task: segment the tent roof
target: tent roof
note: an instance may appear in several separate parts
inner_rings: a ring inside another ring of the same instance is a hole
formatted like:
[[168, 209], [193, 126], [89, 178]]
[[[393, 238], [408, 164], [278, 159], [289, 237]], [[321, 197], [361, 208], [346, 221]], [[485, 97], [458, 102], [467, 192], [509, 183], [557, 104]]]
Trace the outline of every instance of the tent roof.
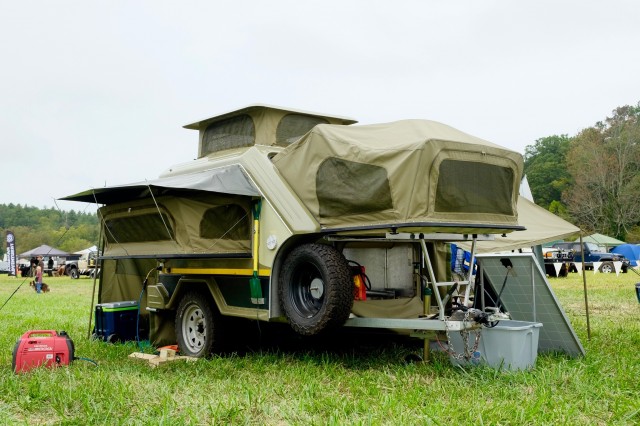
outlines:
[[90, 247], [79, 251], [74, 252], [74, 254], [78, 254], [82, 255], [83, 254], [87, 254], [92, 252], [96, 252], [98, 250], [96, 245], [94, 245]]
[[250, 180], [240, 165], [231, 165], [187, 174], [165, 177], [152, 180], [110, 187], [92, 189], [62, 198], [62, 200], [77, 201], [104, 204], [111, 204], [150, 197], [152, 192], [154, 197], [160, 196], [175, 190], [196, 190], [236, 195], [257, 196], [261, 194]]
[[44, 244], [40, 246], [26, 252], [19, 254], [19, 257], [24, 257], [26, 258], [36, 256], [67, 256], [71, 254]]
[[[568, 237], [581, 230], [579, 228], [528, 200], [521, 195], [518, 200], [518, 223], [525, 226], [527, 230], [513, 232], [508, 234], [504, 237], [497, 237], [492, 241], [479, 241], [477, 244], [477, 252], [482, 253], [498, 252], [516, 250], [522, 248], [528, 248], [537, 245], [541, 245], [548, 242]], [[464, 243], [456, 243], [459, 245], [465, 247]]]
[[349, 117], [314, 112], [267, 104], [256, 103], [237, 109], [218, 114], [213, 117], [200, 120], [183, 126], [184, 128], [188, 129], [197, 130], [214, 122], [225, 120], [225, 119], [258, 110], [269, 110], [282, 111], [288, 113], [294, 113], [313, 116], [331, 118], [338, 120], [341, 124], [346, 125], [357, 123], [357, 120]]
[[[583, 238], [583, 242], [591, 242], [603, 246], [616, 246], [620, 245], [625, 244], [625, 242], [606, 235], [601, 234], [595, 233]], [[580, 240], [575, 240], [578, 241]]]

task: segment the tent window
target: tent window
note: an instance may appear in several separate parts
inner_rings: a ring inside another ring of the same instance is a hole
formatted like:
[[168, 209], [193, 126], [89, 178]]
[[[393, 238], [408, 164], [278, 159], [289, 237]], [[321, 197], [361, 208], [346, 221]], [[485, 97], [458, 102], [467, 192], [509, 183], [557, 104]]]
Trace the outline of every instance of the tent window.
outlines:
[[331, 157], [323, 161], [318, 170], [316, 177], [316, 193], [319, 203], [319, 213], [321, 217], [330, 217], [377, 212], [393, 208], [390, 187], [386, 169], [382, 167], [373, 165], [349, 161], [334, 157]]
[[[132, 243], [152, 241], [161, 241], [174, 239], [174, 232], [169, 217], [165, 214], [151, 213], [140, 215], [111, 219], [107, 219], [105, 223], [107, 230], [105, 233], [108, 243]], [[168, 227], [169, 233], [167, 231]]]
[[321, 118], [297, 114], [288, 114], [281, 119], [276, 130], [276, 144], [282, 146], [287, 146], [297, 141], [305, 134], [318, 124], [328, 124], [327, 120]]
[[514, 185], [514, 172], [509, 168], [484, 163], [465, 161], [445, 160], [440, 163], [436, 195], [435, 210], [439, 212], [466, 213], [484, 213], [514, 215], [511, 196]]
[[250, 240], [251, 236], [251, 231], [250, 218], [246, 210], [236, 204], [217, 206], [206, 210], [200, 223], [200, 237], [208, 239], [243, 240]]
[[205, 130], [203, 135], [202, 142], [201, 156], [227, 149], [253, 146], [255, 142], [255, 126], [251, 117], [247, 115], [242, 115], [221, 121], [210, 124]]

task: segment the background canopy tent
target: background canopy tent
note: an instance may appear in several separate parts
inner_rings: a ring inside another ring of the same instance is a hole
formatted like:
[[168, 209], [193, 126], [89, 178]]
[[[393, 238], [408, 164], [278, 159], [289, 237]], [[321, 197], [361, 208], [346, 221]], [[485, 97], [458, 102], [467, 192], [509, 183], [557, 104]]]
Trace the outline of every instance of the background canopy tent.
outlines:
[[[597, 233], [595, 233], [583, 238], [583, 242], [589, 242], [594, 243], [601, 247], [606, 251], [612, 248], [620, 245], [625, 244], [625, 242], [609, 236]], [[575, 240], [579, 242], [579, 239]]]
[[58, 256], [63, 257], [68, 256], [71, 254], [47, 245], [43, 245], [40, 246], [26, 252], [19, 254], [19, 257], [24, 258], [29, 258], [35, 256]]

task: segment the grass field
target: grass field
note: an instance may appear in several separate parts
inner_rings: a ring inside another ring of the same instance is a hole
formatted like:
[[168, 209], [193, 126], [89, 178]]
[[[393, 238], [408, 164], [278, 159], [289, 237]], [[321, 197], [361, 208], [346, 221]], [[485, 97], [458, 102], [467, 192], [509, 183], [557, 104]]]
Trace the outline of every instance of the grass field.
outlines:
[[[445, 354], [435, 352], [430, 363], [405, 363], [406, 355], [420, 353], [421, 341], [392, 339], [377, 335], [324, 345], [292, 340], [280, 347], [272, 346], [264, 335], [262, 344], [256, 344], [256, 333], [247, 334], [247, 349], [236, 354], [188, 363], [179, 360], [152, 370], [144, 361], [128, 359], [129, 354], [139, 350], [134, 343], [114, 345], [87, 339], [93, 279], [48, 278], [52, 292], [37, 295], [22, 278], [0, 277], [0, 305], [9, 300], [0, 312], [3, 327], [0, 338], [0, 424], [147, 424], [151, 425], [204, 424], [306, 424], [403, 424], [447, 425], [454, 424], [504, 425], [545, 424], [589, 425], [634, 425], [640, 423], [640, 308], [633, 285], [640, 280], [637, 274], [594, 274], [588, 271], [591, 337], [588, 341], [581, 276], [575, 274], [550, 281], [587, 352], [586, 358], [571, 359], [561, 355], [540, 354], [534, 369], [527, 371], [499, 371], [483, 367], [462, 368], [452, 366]], [[75, 342], [76, 356], [92, 359], [98, 366], [81, 359], [56, 370], [38, 369], [17, 376], [11, 369], [12, 351], [18, 338], [26, 331], [37, 329], [66, 330]], [[268, 335], [269, 329], [263, 323], [260, 330]]]

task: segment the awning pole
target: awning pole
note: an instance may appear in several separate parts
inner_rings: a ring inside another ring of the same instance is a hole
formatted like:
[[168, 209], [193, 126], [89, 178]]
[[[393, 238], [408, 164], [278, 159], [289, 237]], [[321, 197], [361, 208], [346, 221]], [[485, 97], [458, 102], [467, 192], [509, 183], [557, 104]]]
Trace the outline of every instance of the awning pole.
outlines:
[[91, 331], [94, 306], [96, 287], [97, 280], [99, 272], [98, 272], [101, 268], [101, 262], [100, 255], [104, 248], [102, 247], [103, 243], [103, 227], [100, 223], [100, 231], [97, 249], [96, 262], [94, 270], [93, 279], [92, 296], [89, 316], [88, 329], [87, 339], [91, 339]]
[[589, 308], [588, 301], [587, 286], [585, 269], [584, 252], [583, 237], [581, 231], [580, 236], [580, 244], [581, 250], [582, 266], [583, 288], [585, 304], [588, 340], [590, 340], [591, 335], [590, 332], [590, 325]]

